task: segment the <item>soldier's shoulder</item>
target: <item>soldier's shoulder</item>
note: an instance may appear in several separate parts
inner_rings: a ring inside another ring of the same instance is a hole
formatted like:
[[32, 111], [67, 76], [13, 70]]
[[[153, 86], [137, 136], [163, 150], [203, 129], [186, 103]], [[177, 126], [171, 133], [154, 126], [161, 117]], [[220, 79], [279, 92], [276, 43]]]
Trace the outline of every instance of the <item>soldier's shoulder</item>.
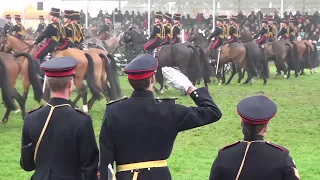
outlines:
[[265, 141], [268, 146], [269, 144], [269, 146], [279, 150], [280, 151], [282, 151], [284, 153], [289, 153], [289, 150], [286, 148], [280, 145], [274, 143], [268, 142], [270, 141]]
[[28, 112], [27, 114], [30, 114], [35, 112], [39, 110], [44, 106], [42, 104], [41, 106]]
[[115, 104], [128, 99], [129, 98], [125, 96], [125, 97], [115, 100], [109, 101], [107, 104], [107, 106], [109, 106], [113, 104]]
[[231, 148], [240, 143], [240, 141], [237, 141], [235, 142], [225, 146], [224, 147], [219, 150], [222, 151], [223, 151], [229, 148]]
[[74, 108], [75, 111], [81, 115], [86, 116], [88, 116], [88, 114], [84, 112], [77, 108]]

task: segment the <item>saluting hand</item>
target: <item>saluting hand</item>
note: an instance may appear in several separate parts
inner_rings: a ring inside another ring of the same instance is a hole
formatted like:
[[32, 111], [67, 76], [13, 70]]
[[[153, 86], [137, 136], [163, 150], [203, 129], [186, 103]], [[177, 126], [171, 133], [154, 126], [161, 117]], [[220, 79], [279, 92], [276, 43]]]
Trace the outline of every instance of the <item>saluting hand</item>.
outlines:
[[188, 92], [189, 88], [193, 86], [190, 80], [183, 74], [177, 70], [171, 67], [163, 67], [162, 70], [163, 76], [167, 79], [167, 83], [171, 85], [174, 88], [178, 90], [182, 90], [183, 91]]

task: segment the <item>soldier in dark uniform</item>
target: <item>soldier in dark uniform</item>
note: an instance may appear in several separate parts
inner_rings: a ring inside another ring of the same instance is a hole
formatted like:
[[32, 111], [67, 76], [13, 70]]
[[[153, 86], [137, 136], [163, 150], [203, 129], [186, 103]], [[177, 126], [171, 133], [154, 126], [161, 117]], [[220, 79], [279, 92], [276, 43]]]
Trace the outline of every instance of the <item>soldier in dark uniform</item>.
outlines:
[[71, 48], [74, 46], [74, 40], [76, 39], [75, 32], [76, 31], [75, 28], [74, 24], [72, 22], [74, 16], [73, 14], [73, 10], [65, 10], [64, 13], [64, 26], [66, 34], [66, 35], [65, 39], [62, 40], [63, 42], [62, 46], [60, 48], [61, 51], [66, 49]]
[[21, 23], [21, 19], [20, 15], [15, 15], [15, 18], [16, 24], [13, 28], [12, 31], [15, 32], [15, 37], [21, 40], [24, 38], [25, 34], [25, 29], [23, 25]]
[[244, 136], [244, 141], [238, 141], [221, 149], [220, 150], [212, 166], [211, 172], [209, 180], [299, 180], [299, 173], [293, 160], [289, 154], [289, 150], [281, 146], [264, 140], [264, 136], [267, 134], [268, 126], [268, 122], [277, 114], [277, 105], [272, 100], [265, 96], [259, 95], [245, 98], [237, 105], [237, 110], [242, 119], [241, 125]]
[[58, 46], [60, 41], [65, 38], [65, 31], [64, 27], [60, 22], [60, 9], [55, 8], [51, 8], [51, 10], [49, 18], [52, 22], [51, 22], [40, 36], [35, 40], [34, 44], [38, 44], [40, 42], [45, 38], [46, 38], [46, 42], [37, 52], [35, 56], [35, 60], [39, 60], [43, 63], [44, 58], [47, 54], [52, 52], [56, 46]]
[[275, 36], [277, 36], [276, 31], [277, 33], [277, 28], [273, 23], [274, 20], [272, 16], [271, 15], [268, 19], [268, 29], [267, 40], [268, 42], [272, 42], [273, 41]]
[[82, 26], [79, 22], [80, 18], [80, 12], [76, 11], [75, 10], [73, 16], [73, 20], [72, 24], [73, 23], [75, 27], [75, 38], [74, 42], [77, 47], [79, 47], [79, 46], [84, 40], [84, 31]]
[[223, 42], [228, 42], [228, 37], [229, 39], [230, 34], [229, 32], [230, 28], [228, 24], [229, 19], [228, 19], [226, 15], [224, 15], [222, 16], [223, 20]]
[[172, 37], [172, 28], [171, 21], [172, 15], [168, 13], [166, 13], [162, 16], [164, 17], [163, 21], [162, 32], [162, 36], [163, 40], [162, 45], [166, 45], [171, 43]]
[[175, 103], [175, 99], [168, 98], [160, 99], [155, 99], [152, 91], [155, 80], [154, 74], [158, 66], [158, 61], [152, 56], [148, 54], [143, 54], [138, 56], [128, 64], [124, 71], [128, 76], [129, 82], [134, 90], [130, 98], [122, 99], [108, 104], [106, 110], [100, 134], [100, 166], [101, 174], [100, 178], [104, 180], [108, 179], [108, 165], [116, 162], [117, 168], [117, 172], [116, 176], [117, 180], [150, 180], [154, 179], [163, 180], [172, 180], [171, 175], [166, 161], [170, 156], [176, 136], [180, 132], [215, 122], [221, 118], [222, 114], [218, 107], [211, 98], [207, 88], [198, 88], [194, 87], [188, 78], [178, 71], [170, 67], [166, 67], [162, 68], [163, 75], [175, 89], [184, 91], [188, 93], [198, 107], [188, 107], [181, 105]]
[[99, 35], [99, 39], [102, 40], [107, 40], [105, 39], [109, 38], [110, 34], [109, 36], [110, 29], [110, 25], [109, 22], [110, 22], [108, 18], [110, 17], [105, 17], [105, 22], [100, 28]]
[[46, 25], [44, 21], [44, 18], [41, 14], [39, 17], [40, 22], [37, 29], [35, 33], [37, 33], [39, 35], [46, 29]]
[[211, 50], [214, 50], [221, 46], [223, 43], [223, 26], [222, 22], [223, 20], [221, 16], [218, 16], [216, 20], [216, 27], [214, 32], [208, 37], [208, 41], [211, 42], [211, 40], [214, 36], [215, 38], [213, 45], [211, 46]]
[[99, 152], [96, 141], [91, 116], [71, 107], [70, 96], [73, 84], [73, 78], [78, 61], [69, 57], [59, 57], [41, 64], [41, 68], [45, 73], [48, 78], [47, 81], [51, 94], [51, 98], [48, 104], [30, 112], [25, 116], [22, 134], [22, 143], [20, 165], [26, 171], [35, 171], [31, 179], [34, 180], [53, 179], [76, 180], [97, 180], [97, 169], [99, 161]]
[[277, 36], [277, 38], [278, 40], [281, 35], [281, 38], [279, 39], [286, 40], [288, 39], [287, 35], [288, 31], [287, 24], [287, 22], [288, 24], [287, 19], [282, 19], [281, 22], [281, 28]]
[[234, 16], [230, 18], [230, 31], [229, 29], [230, 39], [228, 41], [229, 44], [234, 42], [238, 42], [239, 41], [238, 36], [239, 38], [239, 28], [237, 22], [237, 18], [238, 17]]
[[177, 43], [181, 42], [180, 41], [180, 37], [179, 37], [181, 29], [180, 18], [181, 18], [181, 14], [174, 14], [173, 18], [174, 20], [174, 24], [172, 28], [172, 35], [173, 33], [172, 40], [172, 44]]
[[150, 36], [150, 41], [145, 44], [144, 47], [144, 51], [149, 53], [150, 55], [154, 50], [155, 48], [159, 47], [162, 42], [162, 38], [161, 34], [162, 30], [162, 12], [160, 11], [161, 12], [156, 12], [155, 17], [155, 23], [153, 27], [153, 30]]
[[10, 32], [13, 28], [13, 23], [11, 22], [11, 18], [10, 14], [9, 14], [5, 16], [7, 22], [6, 23], [3, 28], [4, 33], [6, 34]]
[[259, 32], [255, 35], [253, 37], [254, 39], [258, 38], [256, 42], [258, 45], [262, 45], [262, 44], [266, 43], [267, 39], [267, 34], [268, 30], [267, 23], [267, 19], [262, 19], [262, 27]]
[[291, 18], [290, 17], [289, 24], [288, 31], [289, 29], [288, 33], [288, 37], [289, 41], [294, 41], [296, 36], [296, 32], [294, 24], [294, 20], [295, 19]]

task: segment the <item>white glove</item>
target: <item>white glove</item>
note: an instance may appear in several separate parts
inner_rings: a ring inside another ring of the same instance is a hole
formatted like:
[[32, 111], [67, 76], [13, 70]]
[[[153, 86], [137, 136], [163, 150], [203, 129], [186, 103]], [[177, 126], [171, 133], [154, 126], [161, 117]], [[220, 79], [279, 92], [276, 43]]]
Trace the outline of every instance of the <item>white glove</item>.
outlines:
[[163, 67], [162, 70], [163, 76], [167, 79], [167, 83], [171, 85], [174, 88], [178, 90], [182, 90], [186, 92], [192, 84], [190, 80], [183, 74], [177, 70], [171, 67]]

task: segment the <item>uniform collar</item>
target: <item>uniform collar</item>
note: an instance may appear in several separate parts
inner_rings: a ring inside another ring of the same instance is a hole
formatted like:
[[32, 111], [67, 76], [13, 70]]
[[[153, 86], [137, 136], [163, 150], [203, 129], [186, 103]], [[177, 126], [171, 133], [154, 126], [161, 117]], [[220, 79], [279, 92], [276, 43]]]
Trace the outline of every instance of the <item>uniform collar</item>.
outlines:
[[147, 97], [154, 98], [153, 92], [148, 90], [134, 90], [131, 96], [132, 97]]
[[62, 98], [51, 98], [48, 104], [52, 105], [53, 106], [59, 105], [62, 104], [71, 104], [70, 100], [69, 100]]
[[263, 141], [264, 139], [264, 137], [260, 135], [257, 135], [253, 137], [244, 136], [244, 141], [257, 141], [258, 140]]

